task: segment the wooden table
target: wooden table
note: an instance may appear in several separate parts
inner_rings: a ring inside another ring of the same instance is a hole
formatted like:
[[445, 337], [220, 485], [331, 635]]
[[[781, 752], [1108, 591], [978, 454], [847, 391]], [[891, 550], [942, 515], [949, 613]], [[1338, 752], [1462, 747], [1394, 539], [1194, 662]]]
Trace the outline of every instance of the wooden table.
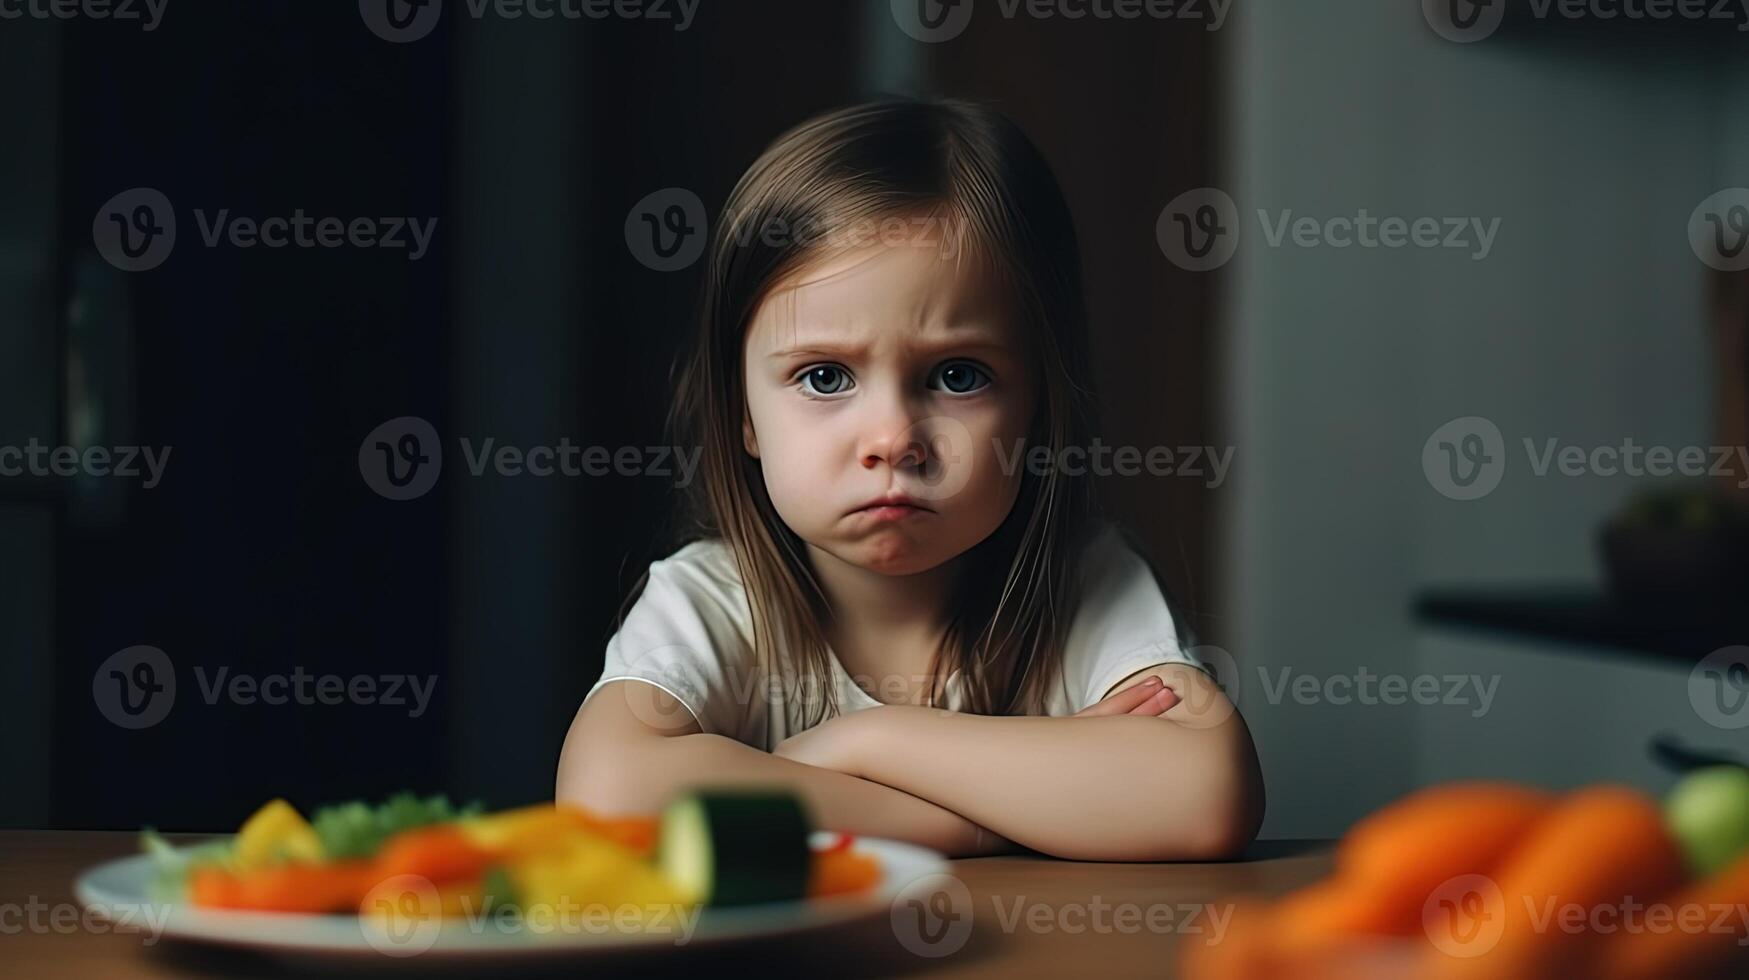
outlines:
[[[970, 905], [969, 928], [934, 918], [906, 936], [896, 916], [882, 916], [848, 929], [726, 946], [678, 946], [660, 955], [571, 961], [546, 975], [702, 976], [702, 970], [841, 978], [909, 974], [934, 977], [1176, 976], [1177, 943], [1205, 941], [1231, 907], [1227, 900], [1238, 894], [1277, 895], [1324, 876], [1330, 869], [1330, 846], [1320, 842], [1260, 842], [1243, 861], [1224, 864], [1109, 864], [1016, 857], [983, 858], [952, 862], [951, 873], [966, 889], [953, 901], [957, 886], [947, 882], [933, 908], [959, 915]], [[288, 977], [320, 972], [332, 975], [463, 976], [420, 957], [338, 967], [178, 943], [86, 925], [72, 897], [72, 881], [82, 869], [138, 850], [134, 833], [78, 831], [0, 831], [0, 960], [8, 976], [52, 978]], [[494, 967], [494, 977], [511, 972]]]

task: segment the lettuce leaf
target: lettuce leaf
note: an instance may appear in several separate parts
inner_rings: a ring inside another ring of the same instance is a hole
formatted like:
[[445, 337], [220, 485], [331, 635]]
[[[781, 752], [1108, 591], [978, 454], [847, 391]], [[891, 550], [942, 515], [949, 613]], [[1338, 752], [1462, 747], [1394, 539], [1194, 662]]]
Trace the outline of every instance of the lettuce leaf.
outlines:
[[231, 860], [231, 839], [220, 839], [180, 849], [165, 839], [152, 828], [148, 827], [141, 832], [141, 849], [150, 857], [151, 869], [147, 887], [148, 900], [154, 902], [179, 902], [185, 897], [187, 876], [197, 865], [214, 864], [227, 868]]
[[478, 800], [456, 809], [443, 794], [421, 799], [409, 792], [403, 792], [374, 807], [359, 800], [324, 807], [315, 811], [310, 822], [321, 839], [325, 856], [330, 860], [373, 856], [388, 837], [403, 830], [478, 815], [483, 809]]

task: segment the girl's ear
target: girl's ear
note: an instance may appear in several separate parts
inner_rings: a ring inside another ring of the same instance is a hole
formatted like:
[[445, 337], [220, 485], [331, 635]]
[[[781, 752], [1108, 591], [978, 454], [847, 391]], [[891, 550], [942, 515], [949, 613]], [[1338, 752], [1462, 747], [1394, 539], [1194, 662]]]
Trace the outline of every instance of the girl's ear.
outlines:
[[743, 442], [746, 452], [755, 459], [759, 459], [759, 453], [756, 434], [751, 421], [750, 414], [744, 410], [743, 419]]

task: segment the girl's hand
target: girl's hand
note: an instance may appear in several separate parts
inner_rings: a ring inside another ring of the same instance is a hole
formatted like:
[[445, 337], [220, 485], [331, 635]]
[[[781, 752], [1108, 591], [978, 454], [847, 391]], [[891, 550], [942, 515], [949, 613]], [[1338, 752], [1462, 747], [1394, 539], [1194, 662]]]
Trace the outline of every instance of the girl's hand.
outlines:
[[1151, 676], [1142, 682], [1118, 692], [1076, 713], [1073, 717], [1120, 715], [1136, 715], [1159, 716], [1179, 703], [1179, 697], [1172, 689], [1163, 685], [1157, 676]]

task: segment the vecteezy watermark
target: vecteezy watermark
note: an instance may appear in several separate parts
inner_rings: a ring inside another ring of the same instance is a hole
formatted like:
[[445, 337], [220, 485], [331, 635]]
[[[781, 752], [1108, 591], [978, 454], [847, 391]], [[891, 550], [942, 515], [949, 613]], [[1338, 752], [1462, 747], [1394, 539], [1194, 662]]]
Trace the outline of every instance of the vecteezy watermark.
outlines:
[[[726, 213], [720, 218], [732, 243], [744, 248], [756, 243], [773, 248], [790, 245], [806, 250], [851, 250], [877, 246], [933, 249], [942, 260], [952, 260], [963, 250], [967, 229], [964, 221], [950, 215], [929, 214], [870, 216], [843, 223], [814, 219], [792, 221], [767, 215]], [[657, 272], [673, 272], [689, 267], [702, 255], [708, 236], [708, 220], [702, 199], [689, 189], [670, 186], [643, 196], [628, 212], [622, 232], [629, 252], [643, 265]]]
[[[1141, 20], [1201, 22], [1206, 31], [1217, 31], [1225, 22], [1232, 0], [994, 0], [999, 14], [1005, 21], [1023, 17], [1038, 20], [1108, 20], [1130, 21]], [[892, 15], [902, 31], [915, 40], [927, 43], [939, 43], [957, 38], [971, 22], [974, 0], [890, 0]]]
[[676, 946], [687, 944], [695, 933], [704, 908], [701, 903], [649, 903], [586, 901], [562, 895], [549, 902], [502, 901], [490, 896], [458, 895], [448, 909], [432, 880], [417, 874], [401, 874], [384, 879], [369, 890], [360, 904], [359, 925], [367, 944], [385, 955], [402, 959], [431, 950], [446, 934], [542, 935], [595, 936], [613, 935], [668, 936]]
[[[192, 210], [201, 243], [209, 249], [223, 245], [243, 249], [262, 247], [334, 248], [338, 247], [404, 249], [410, 262], [425, 257], [438, 222], [438, 218], [378, 217], [311, 217], [299, 207], [289, 216], [250, 217], [233, 215], [228, 207], [211, 212], [200, 208]], [[97, 210], [92, 229], [94, 245], [105, 260], [123, 271], [145, 271], [156, 267], [168, 258], [178, 237], [175, 210], [163, 192], [142, 186], [118, 193]]]
[[1472, 717], [1480, 718], [1489, 712], [1498, 690], [1500, 675], [1475, 674], [1405, 674], [1376, 672], [1363, 665], [1350, 672], [1320, 674], [1301, 672], [1288, 665], [1272, 672], [1267, 666], [1256, 666], [1257, 687], [1248, 687], [1234, 657], [1225, 649], [1211, 645], [1199, 645], [1187, 651], [1196, 662], [1204, 666], [1231, 705], [1240, 706], [1260, 692], [1267, 703], [1275, 707], [1291, 702], [1298, 705], [1367, 706], [1400, 706], [1410, 704], [1468, 709]]
[[1487, 954], [1501, 942], [1509, 928], [1539, 935], [1553, 934], [1605, 936], [1620, 934], [1704, 934], [1733, 936], [1738, 946], [1749, 946], [1749, 906], [1743, 903], [1642, 901], [1631, 895], [1607, 902], [1587, 903], [1564, 901], [1554, 894], [1525, 893], [1514, 897], [1523, 904], [1524, 915], [1519, 917], [1496, 881], [1484, 874], [1465, 874], [1448, 879], [1430, 892], [1422, 907], [1422, 922], [1425, 935], [1438, 952], [1453, 958], [1476, 958]]
[[[236, 705], [303, 706], [347, 704], [406, 708], [409, 718], [420, 718], [429, 706], [437, 675], [388, 674], [366, 675], [310, 674], [298, 665], [290, 674], [276, 673], [261, 675], [233, 672], [226, 666], [211, 672], [199, 665], [193, 671], [201, 699], [210, 706], [224, 700]], [[117, 651], [100, 664], [93, 675], [93, 699], [101, 715], [120, 727], [137, 730], [154, 726], [166, 718], [175, 704], [178, 686], [174, 667], [166, 652], [152, 646], [140, 645]]]
[[49, 903], [31, 894], [22, 902], [12, 901], [0, 902], [0, 935], [35, 934], [71, 935], [76, 934], [103, 934], [111, 932], [142, 934], [141, 946], [154, 946], [161, 937], [171, 909], [168, 904], [144, 903], [96, 903], [85, 907], [65, 902]]
[[[1523, 437], [1522, 443], [1530, 471], [1535, 476], [1667, 477], [1676, 476], [1736, 477], [1737, 488], [1749, 488], [1749, 448], [1738, 446], [1677, 446], [1637, 444], [1630, 436], [1617, 445], [1564, 445], [1556, 438]], [[1442, 495], [1455, 500], [1472, 500], [1488, 495], [1499, 485], [1506, 469], [1507, 454], [1502, 433], [1490, 419], [1468, 415], [1445, 422], [1429, 436], [1422, 448], [1422, 470], [1429, 484]]]
[[1738, 730], [1749, 726], [1749, 646], [1736, 645], [1715, 650], [1700, 661], [1691, 671], [1687, 686], [1691, 707], [1702, 720], [1720, 729]]
[[[1193, 936], [1212, 944], [1223, 940], [1235, 906], [1203, 902], [1152, 902], [1110, 901], [1096, 893], [1083, 901], [1031, 901], [1025, 896], [988, 896], [996, 925], [1002, 933], [1125, 935], [1145, 934]], [[972, 931], [977, 914], [969, 888], [954, 874], [939, 873], [922, 876], [908, 883], [889, 904], [889, 919], [896, 938], [905, 949], [920, 957], [939, 958], [957, 952], [965, 945]]]
[[[466, 16], [476, 21], [486, 19], [547, 21], [557, 19], [566, 21], [619, 19], [671, 23], [676, 33], [685, 31], [691, 26], [701, 0], [464, 0], [462, 9]], [[405, 43], [419, 40], [430, 34], [441, 18], [444, 0], [359, 0], [360, 16], [367, 27], [380, 38], [395, 43]]]
[[146, 490], [154, 489], [161, 480], [173, 447], [105, 446], [49, 446], [32, 437], [24, 446], [0, 446], [0, 477], [32, 476], [37, 478], [110, 477], [129, 479], [141, 477], [143, 463], [145, 478], [141, 485]]
[[[457, 441], [467, 470], [472, 477], [484, 477], [488, 471], [502, 477], [570, 478], [615, 476], [672, 479], [676, 488], [689, 487], [702, 458], [702, 447], [578, 445], [565, 436], [553, 445], [520, 446], [500, 443], [493, 436], [477, 440], [461, 436]], [[404, 416], [386, 421], [369, 432], [359, 446], [358, 465], [366, 485], [385, 498], [404, 501], [422, 496], [434, 487], [442, 468], [443, 451], [438, 433], [428, 421], [415, 416]]]
[[1055, 450], [1043, 445], [1026, 446], [1024, 440], [1013, 440], [1006, 449], [1000, 439], [991, 439], [1003, 474], [1011, 476], [1023, 466], [1035, 476], [1064, 475], [1184, 477], [1204, 480], [1206, 487], [1213, 489], [1222, 485], [1232, 463], [1236, 447], [1190, 446], [1157, 446], [1109, 445], [1096, 438], [1087, 446], [1065, 446]]
[[1432, 29], [1443, 38], [1458, 43], [1470, 43], [1488, 38], [1501, 26], [1508, 6], [1515, 7], [1514, 17], [1528, 15], [1534, 20], [1655, 21], [1717, 21], [1734, 23], [1738, 32], [1749, 30], [1749, 0], [1532, 0], [1521, 6], [1511, 0], [1422, 0], [1423, 13]]
[[[1434, 248], [1462, 250], [1473, 261], [1483, 260], [1490, 254], [1501, 223], [1500, 217], [1375, 215], [1363, 207], [1353, 213], [1329, 216], [1296, 215], [1293, 209], [1267, 210], [1255, 209], [1264, 244], [1270, 248]], [[1219, 188], [1205, 187], [1185, 191], [1169, 201], [1157, 217], [1155, 231], [1158, 246], [1172, 263], [1188, 271], [1208, 271], [1224, 265], [1236, 252], [1241, 235], [1240, 211], [1232, 198]]]
[[100, 21], [139, 22], [142, 32], [151, 32], [159, 26], [169, 0], [58, 0], [0, 0], [0, 20], [35, 19], [50, 19], [63, 20], [84, 19]]
[[1749, 268], [1749, 188], [1734, 187], [1718, 191], [1700, 202], [1691, 213], [1688, 223], [1688, 237], [1691, 248], [1702, 262], [1716, 270], [1730, 272]]
[[1297, 672], [1290, 666], [1283, 666], [1272, 678], [1267, 668], [1258, 667], [1257, 672], [1267, 703], [1278, 706], [1289, 701], [1301, 705], [1330, 705], [1395, 706], [1409, 704], [1468, 708], [1471, 718], [1481, 718], [1490, 711], [1500, 680], [1500, 675], [1464, 674], [1415, 674], [1375, 673], [1363, 665], [1352, 673], [1321, 675]]

